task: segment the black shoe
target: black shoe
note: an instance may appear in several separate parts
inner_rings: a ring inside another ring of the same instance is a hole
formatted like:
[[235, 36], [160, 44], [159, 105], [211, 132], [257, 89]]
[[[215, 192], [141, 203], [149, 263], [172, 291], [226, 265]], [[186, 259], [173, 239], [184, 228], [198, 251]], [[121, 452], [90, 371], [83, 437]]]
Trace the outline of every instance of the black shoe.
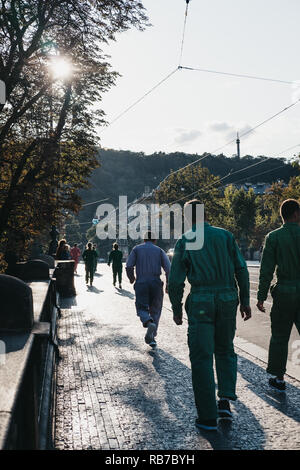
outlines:
[[273, 388], [281, 392], [284, 392], [286, 389], [286, 385], [284, 381], [279, 381], [276, 376], [275, 378], [270, 378], [269, 381], [269, 385]]
[[232, 419], [232, 412], [231, 412], [229, 400], [224, 399], [220, 399], [218, 403], [218, 417], [221, 419]]
[[147, 325], [147, 332], [145, 336], [145, 341], [148, 345], [149, 344], [154, 340], [154, 334], [156, 330], [156, 324], [153, 322], [149, 322]]
[[216, 419], [210, 420], [199, 420], [199, 418], [197, 418], [195, 422], [196, 427], [203, 430], [212, 431], [216, 431], [217, 429], [217, 421]]

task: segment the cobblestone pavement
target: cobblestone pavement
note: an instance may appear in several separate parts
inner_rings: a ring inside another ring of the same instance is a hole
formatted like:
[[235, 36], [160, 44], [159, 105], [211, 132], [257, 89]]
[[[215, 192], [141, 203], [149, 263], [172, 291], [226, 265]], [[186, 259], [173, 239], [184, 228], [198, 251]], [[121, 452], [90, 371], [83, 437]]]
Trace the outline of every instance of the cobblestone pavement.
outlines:
[[265, 364], [237, 348], [239, 369], [237, 392], [239, 399], [232, 405], [234, 416], [233, 423], [219, 424], [218, 432], [198, 432], [194, 426], [195, 412], [186, 334], [188, 324], [179, 327], [174, 324], [167, 300], [162, 315], [158, 336], [158, 348], [153, 352], [144, 342], [144, 330], [135, 314], [133, 287], [124, 280], [122, 291], [113, 287], [111, 271], [105, 264], [99, 264], [94, 288], [85, 287], [82, 264], [76, 280], [77, 296], [62, 303], [62, 317], [59, 323], [59, 341], [62, 358], [58, 366], [57, 387], [55, 447], [59, 449], [118, 449], [122, 450], [231, 449], [300, 449], [300, 383], [287, 377], [287, 391], [285, 395], [268, 389]]

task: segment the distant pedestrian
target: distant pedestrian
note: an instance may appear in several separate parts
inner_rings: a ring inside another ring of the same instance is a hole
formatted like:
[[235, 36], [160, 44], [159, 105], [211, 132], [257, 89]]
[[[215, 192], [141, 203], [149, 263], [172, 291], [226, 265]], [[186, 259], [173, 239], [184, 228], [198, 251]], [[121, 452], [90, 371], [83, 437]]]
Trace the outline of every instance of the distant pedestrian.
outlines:
[[113, 249], [110, 253], [108, 261], [108, 265], [109, 267], [112, 262], [113, 280], [113, 284], [115, 287], [117, 278], [118, 276], [119, 288], [122, 289], [122, 268], [123, 270], [122, 262], [123, 254], [121, 250], [120, 251], [118, 245], [119, 244], [115, 243], [113, 245]]
[[[211, 226], [207, 221], [197, 219], [197, 206], [201, 204], [196, 199], [185, 203], [192, 206], [192, 230], [188, 231], [177, 241], [174, 252], [169, 279], [169, 295], [172, 306], [174, 322], [178, 325], [182, 325], [182, 302], [186, 276], [191, 286], [191, 290], [185, 302], [188, 320], [188, 343], [190, 355], [193, 388], [198, 416], [195, 423], [198, 428], [211, 431], [217, 430], [217, 417], [231, 419], [230, 400], [236, 400], [237, 360], [233, 344], [236, 326], [236, 313], [239, 302], [242, 318], [247, 321], [251, 316], [251, 309], [249, 305], [249, 276], [247, 266], [231, 233], [221, 228]], [[204, 243], [201, 249], [189, 247], [193, 236], [193, 232], [200, 231], [203, 227]], [[216, 404], [216, 395], [213, 365], [214, 357], [217, 373], [219, 402]]]
[[90, 286], [92, 286], [94, 277], [95, 262], [95, 258], [98, 257], [94, 249], [93, 251], [93, 247], [91, 242], [89, 242], [85, 250], [82, 255], [82, 257], [85, 263], [86, 279], [87, 286], [90, 281]]
[[[300, 216], [300, 205], [295, 199], [288, 199], [281, 204], [280, 213], [283, 223], [281, 227], [271, 232], [266, 237], [261, 262], [258, 292], [257, 297], [258, 301], [257, 306], [260, 311], [265, 312], [264, 302], [267, 298], [269, 287], [273, 299], [273, 303], [270, 314], [271, 320], [271, 336], [268, 361], [267, 372], [275, 377], [269, 379], [270, 386], [280, 391], [285, 391], [286, 387], [284, 379], [288, 354], [288, 343], [293, 325], [295, 325], [300, 335]], [[270, 288], [275, 269], [277, 278], [276, 282]]]
[[[164, 270], [168, 282], [168, 277], [170, 269], [170, 262], [165, 252], [160, 247], [156, 246], [156, 241], [155, 237], [151, 232], [147, 232], [144, 237], [144, 243], [134, 247], [128, 258], [126, 266], [126, 272], [131, 284], [135, 283], [134, 287], [136, 299], [136, 311], [143, 325], [147, 330], [145, 337], [145, 342], [153, 348], [157, 347], [155, 337], [156, 337], [163, 304], [163, 283], [160, 278], [162, 267]], [[134, 274], [134, 267], [136, 271], [136, 277]], [[167, 291], [167, 283], [166, 285], [166, 293]]]
[[97, 245], [95, 244], [93, 244], [93, 250], [94, 250], [96, 254], [94, 266], [94, 273], [98, 272], [97, 271], [98, 261], [99, 254], [97, 250]]
[[61, 239], [59, 242], [58, 247], [56, 251], [56, 260], [60, 260], [64, 259], [63, 256], [64, 256], [66, 240], [65, 239]]
[[71, 257], [74, 261], [74, 272], [77, 273], [77, 269], [79, 261], [79, 260], [81, 253], [80, 248], [79, 250], [78, 246], [76, 242], [71, 249], [70, 252]]
[[66, 243], [64, 246], [62, 253], [62, 260], [71, 260], [70, 247], [70, 245]]

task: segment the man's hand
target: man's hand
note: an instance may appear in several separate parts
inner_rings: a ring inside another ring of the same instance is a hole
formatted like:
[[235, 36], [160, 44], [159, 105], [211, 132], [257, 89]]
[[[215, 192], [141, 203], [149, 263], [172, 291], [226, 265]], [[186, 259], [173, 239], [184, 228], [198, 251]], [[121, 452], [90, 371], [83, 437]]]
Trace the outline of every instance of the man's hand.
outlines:
[[133, 284], [134, 283], [136, 279], [134, 275], [130, 280], [130, 284]]
[[176, 316], [174, 316], [173, 319], [177, 326], [178, 325], [182, 325], [183, 321], [182, 323], [182, 317]]
[[265, 308], [263, 304], [265, 303], [262, 301], [258, 301], [257, 303], [257, 307], [261, 312], [265, 312]]
[[166, 284], [165, 291], [165, 292], [167, 295], [169, 291], [168, 290], [168, 284]]
[[251, 318], [252, 314], [251, 316], [251, 307], [249, 306], [245, 306], [241, 305], [240, 308], [241, 315], [244, 320], [245, 321], [246, 321]]

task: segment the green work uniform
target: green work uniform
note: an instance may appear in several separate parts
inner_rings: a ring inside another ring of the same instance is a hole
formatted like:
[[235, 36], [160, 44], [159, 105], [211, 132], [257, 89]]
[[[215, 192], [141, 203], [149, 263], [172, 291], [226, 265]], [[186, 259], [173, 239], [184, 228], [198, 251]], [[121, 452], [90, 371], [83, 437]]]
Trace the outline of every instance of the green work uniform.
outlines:
[[94, 276], [95, 262], [97, 262], [97, 254], [95, 250], [91, 249], [87, 249], [83, 252], [82, 257], [85, 263], [86, 277], [86, 283], [90, 282], [92, 284]]
[[286, 370], [286, 365], [288, 353], [288, 344], [293, 324], [295, 324], [298, 331], [300, 334], [300, 228], [297, 223], [286, 222], [280, 228], [269, 233], [266, 237], [261, 262], [258, 295], [257, 294], [258, 301], [265, 301], [273, 278], [274, 272], [276, 270], [277, 282], [271, 286], [271, 294], [273, 298], [273, 303], [271, 311], [271, 338], [269, 348], [269, 354], [267, 371], [271, 374], [279, 377], [283, 376]]
[[96, 255], [94, 259], [94, 273], [96, 273], [97, 269], [98, 259], [99, 255], [98, 251], [94, 248], [93, 249]]
[[[215, 356], [216, 369], [218, 382], [218, 396], [234, 400], [236, 399], [237, 360], [233, 345], [236, 326], [236, 312], [239, 301], [244, 306], [249, 306], [249, 276], [246, 264], [231, 233], [223, 229], [211, 226], [205, 221], [204, 226], [204, 244], [201, 250], [187, 250], [186, 243], [192, 241], [188, 232], [176, 243], [170, 272], [168, 288], [173, 311], [174, 317], [182, 317], [182, 299], [184, 291], [184, 283], [187, 276], [191, 289], [184, 306], [188, 316], [188, 341], [192, 373], [192, 380], [196, 406], [199, 419], [204, 420], [216, 419], [217, 412], [213, 366], [213, 357]], [[237, 283], [239, 287], [239, 299], [238, 294]]]
[[109, 256], [108, 265], [110, 266], [111, 261], [112, 263], [113, 277], [113, 284], [115, 285], [117, 277], [118, 276], [119, 285], [121, 285], [122, 281], [122, 267], [123, 269], [122, 262], [123, 255], [122, 251], [118, 250], [112, 250]]

